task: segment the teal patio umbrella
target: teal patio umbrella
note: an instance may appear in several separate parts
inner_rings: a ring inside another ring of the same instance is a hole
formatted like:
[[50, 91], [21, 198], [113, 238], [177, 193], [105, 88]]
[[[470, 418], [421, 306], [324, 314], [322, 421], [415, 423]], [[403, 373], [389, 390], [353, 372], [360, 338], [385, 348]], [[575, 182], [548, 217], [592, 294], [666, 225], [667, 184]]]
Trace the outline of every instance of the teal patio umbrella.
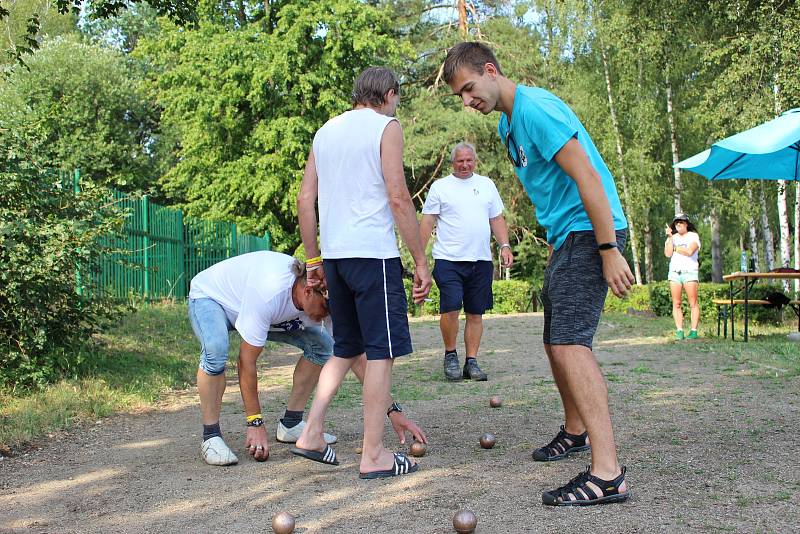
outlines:
[[772, 120], [714, 143], [711, 148], [675, 164], [676, 167], [697, 173], [711, 180], [732, 179], [771, 179], [796, 180], [800, 179], [800, 107], [786, 112]]

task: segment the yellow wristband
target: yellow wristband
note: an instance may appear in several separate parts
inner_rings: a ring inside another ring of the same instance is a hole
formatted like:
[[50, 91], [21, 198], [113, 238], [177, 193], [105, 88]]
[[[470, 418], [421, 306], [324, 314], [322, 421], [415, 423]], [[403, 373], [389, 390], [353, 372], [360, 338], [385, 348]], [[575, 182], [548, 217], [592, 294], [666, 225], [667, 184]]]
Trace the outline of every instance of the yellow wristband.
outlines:
[[256, 419], [263, 419], [262, 415], [261, 413], [257, 413], [259, 414], [250, 415], [246, 417], [246, 421], [249, 422], [250, 422]]
[[306, 260], [306, 265], [314, 264], [318, 263], [322, 263], [323, 260], [322, 260], [321, 256], [316, 256], [318, 257], [311, 258]]

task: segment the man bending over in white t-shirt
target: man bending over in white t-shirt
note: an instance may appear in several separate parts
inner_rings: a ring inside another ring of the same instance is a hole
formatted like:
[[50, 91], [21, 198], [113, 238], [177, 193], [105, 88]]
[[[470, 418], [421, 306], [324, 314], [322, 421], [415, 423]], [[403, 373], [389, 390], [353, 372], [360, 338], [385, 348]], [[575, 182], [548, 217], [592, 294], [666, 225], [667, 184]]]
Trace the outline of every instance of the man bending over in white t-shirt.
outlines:
[[[273, 252], [262, 251], [245, 254], [220, 262], [196, 275], [191, 282], [188, 310], [193, 329], [201, 345], [201, 357], [197, 377], [203, 424], [202, 456], [209, 465], [229, 465], [237, 463], [238, 459], [222, 438], [219, 423], [222, 398], [226, 385], [224, 373], [228, 355], [229, 331], [236, 329], [242, 338], [238, 362], [239, 383], [246, 415], [247, 436], [245, 444], [248, 453], [256, 460], [263, 461], [269, 457], [269, 448], [258, 397], [256, 362], [267, 340], [291, 344], [304, 351], [295, 367], [292, 388], [284, 417], [279, 421], [275, 437], [279, 442], [296, 443], [305, 424], [302, 420], [304, 408], [318, 380], [321, 368], [330, 357], [333, 349], [333, 338], [320, 323], [328, 315], [327, 300], [321, 291], [306, 285], [305, 267], [290, 256]], [[403, 442], [407, 430], [418, 440], [426, 440], [422, 430], [402, 414], [397, 414], [390, 421]], [[354, 372], [362, 381], [366, 361], [362, 360], [352, 367]], [[325, 442], [336, 443], [336, 437], [325, 433]]]

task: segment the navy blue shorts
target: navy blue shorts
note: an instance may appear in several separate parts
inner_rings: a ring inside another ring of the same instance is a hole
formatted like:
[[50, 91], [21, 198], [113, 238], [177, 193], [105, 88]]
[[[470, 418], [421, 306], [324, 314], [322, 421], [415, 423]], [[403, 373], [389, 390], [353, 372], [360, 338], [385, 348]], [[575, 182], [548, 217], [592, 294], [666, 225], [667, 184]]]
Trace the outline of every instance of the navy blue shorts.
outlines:
[[349, 358], [365, 353], [368, 360], [380, 360], [406, 355], [413, 352], [408, 324], [406, 295], [402, 278], [402, 265], [399, 257], [387, 259], [360, 258], [326, 259], [324, 265], [329, 297], [329, 306], [334, 332], [334, 354], [339, 357]]
[[491, 261], [458, 262], [441, 259], [436, 259], [432, 274], [440, 293], [440, 313], [445, 313], [461, 309], [463, 304], [464, 311], [469, 314], [481, 315], [493, 307], [492, 281], [493, 277], [493, 265]]

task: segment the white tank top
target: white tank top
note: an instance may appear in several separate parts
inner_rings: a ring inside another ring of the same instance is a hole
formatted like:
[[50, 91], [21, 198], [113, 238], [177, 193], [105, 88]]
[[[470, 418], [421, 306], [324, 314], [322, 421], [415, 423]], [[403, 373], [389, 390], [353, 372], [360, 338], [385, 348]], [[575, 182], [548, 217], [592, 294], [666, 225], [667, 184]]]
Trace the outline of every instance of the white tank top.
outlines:
[[320, 244], [322, 257], [326, 259], [347, 258], [371, 258], [384, 259], [400, 256], [395, 235], [393, 218], [389, 205], [386, 186], [381, 168], [380, 145], [385, 127], [395, 118], [380, 114], [368, 107], [346, 112], [328, 121], [315, 135], [313, 149], [318, 179], [318, 195], [320, 226]]

